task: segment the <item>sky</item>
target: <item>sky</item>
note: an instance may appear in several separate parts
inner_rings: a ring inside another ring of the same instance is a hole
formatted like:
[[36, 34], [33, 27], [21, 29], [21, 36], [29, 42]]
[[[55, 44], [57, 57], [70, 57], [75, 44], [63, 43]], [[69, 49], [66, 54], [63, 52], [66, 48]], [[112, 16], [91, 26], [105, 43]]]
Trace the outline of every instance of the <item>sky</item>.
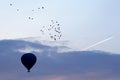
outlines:
[[[28, 37], [33, 37], [40, 36], [40, 38], [45, 38], [49, 37], [46, 34], [44, 35], [41, 34], [40, 30], [42, 26], [46, 26], [50, 24], [50, 20], [54, 20], [59, 22], [61, 26], [62, 32], [63, 37], [62, 35], [61, 41], [69, 41], [69, 46], [75, 50], [100, 50], [117, 53], [120, 53], [120, 48], [119, 50], [120, 44], [120, 30], [120, 22], [119, 24], [120, 18], [120, 1], [118, 0], [69, 0], [21, 0], [1, 0], [0, 3], [1, 7], [0, 8], [1, 12], [0, 13], [0, 39], [12, 39]], [[34, 20], [29, 20], [28, 18], [29, 16], [34, 17]], [[44, 6], [44, 9], [37, 10], [38, 7], [41, 7]], [[10, 6], [11, 2], [14, 5]], [[30, 11], [34, 9], [34, 12]], [[16, 10], [19, 9], [19, 11]]]

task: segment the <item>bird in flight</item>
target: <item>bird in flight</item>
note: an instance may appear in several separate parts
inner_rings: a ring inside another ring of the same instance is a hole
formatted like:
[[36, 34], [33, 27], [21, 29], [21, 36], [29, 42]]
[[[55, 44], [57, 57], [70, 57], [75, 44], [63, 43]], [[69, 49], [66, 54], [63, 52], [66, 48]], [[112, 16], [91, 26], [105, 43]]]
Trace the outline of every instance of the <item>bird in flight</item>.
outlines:
[[10, 5], [11, 6], [12, 6], [11, 2]]

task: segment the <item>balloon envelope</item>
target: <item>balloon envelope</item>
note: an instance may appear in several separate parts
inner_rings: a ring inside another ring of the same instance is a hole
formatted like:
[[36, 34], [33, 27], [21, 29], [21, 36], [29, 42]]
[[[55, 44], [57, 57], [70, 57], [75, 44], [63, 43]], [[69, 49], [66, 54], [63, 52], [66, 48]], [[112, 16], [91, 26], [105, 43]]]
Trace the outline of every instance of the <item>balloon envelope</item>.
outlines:
[[22, 54], [21, 60], [22, 64], [27, 68], [28, 72], [30, 72], [30, 70], [34, 65], [35, 64], [37, 59], [35, 55], [31, 53], [27, 53], [23, 55]]

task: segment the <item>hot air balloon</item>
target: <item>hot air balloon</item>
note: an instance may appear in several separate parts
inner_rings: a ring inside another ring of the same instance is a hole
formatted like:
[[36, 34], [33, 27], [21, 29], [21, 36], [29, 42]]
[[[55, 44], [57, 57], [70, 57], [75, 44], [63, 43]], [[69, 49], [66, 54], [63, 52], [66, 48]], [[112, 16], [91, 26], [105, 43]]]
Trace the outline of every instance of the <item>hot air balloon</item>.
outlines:
[[25, 53], [27, 54], [23, 54], [21, 58], [21, 61], [23, 65], [27, 68], [28, 72], [30, 72], [30, 70], [34, 65], [35, 64], [37, 59], [35, 55], [31, 53]]

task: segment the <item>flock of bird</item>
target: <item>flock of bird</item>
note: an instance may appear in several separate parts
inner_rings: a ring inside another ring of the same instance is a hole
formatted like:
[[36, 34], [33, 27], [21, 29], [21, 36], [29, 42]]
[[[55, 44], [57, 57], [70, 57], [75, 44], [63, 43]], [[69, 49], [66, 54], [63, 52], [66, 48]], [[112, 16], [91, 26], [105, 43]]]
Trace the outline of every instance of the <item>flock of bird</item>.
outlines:
[[[38, 7], [38, 10], [42, 9], [43, 11], [44, 9], [43, 5], [42, 7]], [[30, 20], [34, 20], [34, 18], [29, 16], [28, 19]], [[10, 4], [11, 7], [15, 5], [11, 3]], [[33, 9], [30, 11], [34, 12], [36, 10]], [[16, 9], [16, 11], [20, 11], [20, 9]]]
[[43, 26], [41, 30], [40, 30], [43, 35], [46, 31], [48, 33], [49, 35], [49, 36], [52, 40], [56, 40], [61, 39], [62, 35], [61, 30], [61, 26], [58, 22], [58, 21], [51, 20], [51, 24], [47, 26]]
[[[55, 41], [61, 39], [62, 35], [61, 30], [61, 26], [58, 21], [50, 20], [50, 25], [46, 26], [42, 26], [42, 29], [41, 27], [40, 31], [42, 35], [46, 35], [48, 34], [49, 36], [49, 38]], [[41, 7], [36, 8], [39, 10], [41, 10], [39, 9], [43, 10], [46, 8], [43, 6]], [[28, 19], [30, 20], [34, 20], [34, 18], [29, 16]], [[34, 12], [36, 10], [33, 9], [30, 11]], [[9, 5], [11, 6], [15, 6], [11, 3]], [[20, 9], [16, 9], [16, 11], [20, 11]], [[47, 34], [46, 34], [46, 33], [47, 33]]]

